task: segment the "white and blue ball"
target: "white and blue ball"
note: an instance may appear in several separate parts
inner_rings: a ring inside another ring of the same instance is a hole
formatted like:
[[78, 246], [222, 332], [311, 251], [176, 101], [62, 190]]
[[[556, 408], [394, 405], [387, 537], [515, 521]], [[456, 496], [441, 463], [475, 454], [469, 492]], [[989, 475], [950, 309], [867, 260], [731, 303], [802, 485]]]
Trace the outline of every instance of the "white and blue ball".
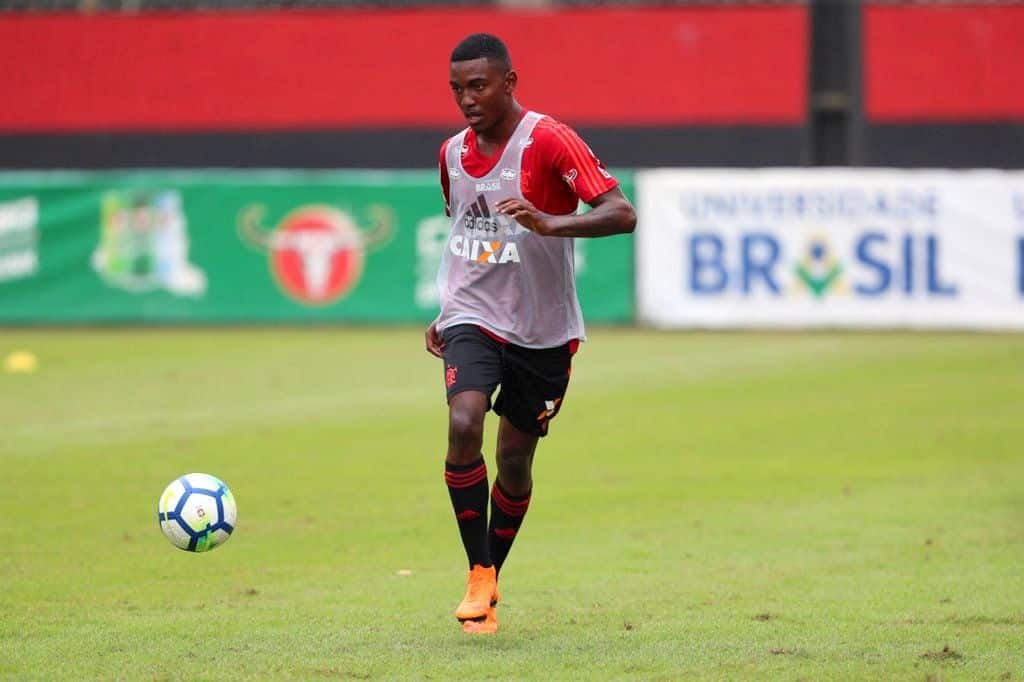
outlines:
[[158, 509], [158, 518], [162, 532], [172, 544], [183, 550], [194, 552], [203, 552], [213, 549], [227, 541], [234, 529], [237, 517], [237, 507], [232, 493], [222, 481], [211, 475], [200, 473], [191, 473], [180, 477], [167, 486], [159, 500]]

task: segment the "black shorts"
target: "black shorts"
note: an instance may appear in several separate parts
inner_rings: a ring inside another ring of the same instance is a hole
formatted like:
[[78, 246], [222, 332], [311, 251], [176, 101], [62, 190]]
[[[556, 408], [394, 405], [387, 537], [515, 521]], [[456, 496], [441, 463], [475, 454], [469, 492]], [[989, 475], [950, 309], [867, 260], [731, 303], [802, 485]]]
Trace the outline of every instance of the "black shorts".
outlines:
[[572, 357], [577, 345], [575, 341], [555, 348], [538, 349], [526, 348], [498, 340], [475, 325], [465, 324], [445, 329], [442, 333], [445, 383], [449, 402], [455, 394], [469, 390], [479, 391], [486, 395], [489, 403], [494, 390], [500, 385], [501, 389], [493, 405], [495, 413], [504, 417], [521, 431], [541, 437], [547, 435], [548, 425], [560, 410], [570, 378]]

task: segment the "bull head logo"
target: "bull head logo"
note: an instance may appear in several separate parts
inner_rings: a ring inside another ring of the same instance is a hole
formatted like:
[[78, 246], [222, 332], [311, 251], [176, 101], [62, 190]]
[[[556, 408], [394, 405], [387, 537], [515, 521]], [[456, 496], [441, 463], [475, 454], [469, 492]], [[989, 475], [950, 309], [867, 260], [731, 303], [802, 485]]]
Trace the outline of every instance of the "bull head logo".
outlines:
[[250, 205], [239, 213], [238, 228], [243, 241], [267, 253], [271, 269], [280, 288], [290, 297], [305, 305], [326, 305], [338, 301], [354, 289], [362, 274], [366, 251], [384, 244], [392, 234], [394, 222], [393, 214], [387, 207], [374, 205], [367, 208], [369, 226], [362, 230], [350, 215], [336, 208], [323, 205], [303, 206], [286, 215], [276, 227], [268, 228], [263, 226], [266, 209], [261, 205]]

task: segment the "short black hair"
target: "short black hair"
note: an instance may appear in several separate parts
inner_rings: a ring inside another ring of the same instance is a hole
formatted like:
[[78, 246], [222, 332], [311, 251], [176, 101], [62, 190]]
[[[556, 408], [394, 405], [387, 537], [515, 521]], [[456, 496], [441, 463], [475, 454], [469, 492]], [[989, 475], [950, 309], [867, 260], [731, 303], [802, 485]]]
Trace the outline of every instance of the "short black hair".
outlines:
[[491, 34], [483, 33], [476, 33], [466, 37], [455, 47], [451, 55], [451, 62], [467, 61], [481, 58], [485, 58], [508, 71], [512, 68], [509, 52], [505, 44], [497, 37]]

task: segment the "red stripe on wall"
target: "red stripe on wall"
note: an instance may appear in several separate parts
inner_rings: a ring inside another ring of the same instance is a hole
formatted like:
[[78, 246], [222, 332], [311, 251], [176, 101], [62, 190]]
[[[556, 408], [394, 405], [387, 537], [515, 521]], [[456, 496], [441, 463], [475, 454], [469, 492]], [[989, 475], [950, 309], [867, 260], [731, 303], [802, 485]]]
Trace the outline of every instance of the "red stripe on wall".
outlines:
[[757, 8], [694, 8], [642, 10], [492, 11], [475, 10], [212, 13], [117, 15], [6, 15], [0, 18], [0, 64], [4, 64], [0, 131], [169, 131], [451, 126], [463, 125], [447, 86], [448, 57], [455, 42], [473, 31], [492, 31], [506, 39], [520, 75], [519, 99], [525, 105], [576, 124], [794, 124], [805, 119], [806, 12], [804, 6], [770, 6]]
[[869, 119], [876, 122], [937, 121], [981, 121], [1024, 119], [1024, 5], [936, 6], [895, 6], [873, 5], [866, 8], [864, 17], [865, 109]]

